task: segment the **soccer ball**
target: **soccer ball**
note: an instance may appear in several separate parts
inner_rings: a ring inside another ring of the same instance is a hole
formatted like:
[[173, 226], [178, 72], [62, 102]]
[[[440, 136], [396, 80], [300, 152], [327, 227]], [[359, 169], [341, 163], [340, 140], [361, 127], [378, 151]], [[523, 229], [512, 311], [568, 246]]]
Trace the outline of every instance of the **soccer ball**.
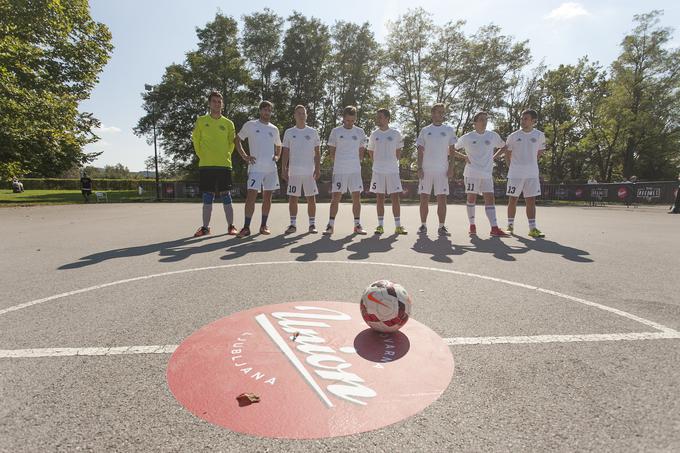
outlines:
[[385, 280], [380, 280], [370, 284], [365, 290], [362, 296], [360, 304], [361, 313], [364, 320], [371, 329], [382, 332], [394, 332], [400, 329], [408, 321], [411, 311], [412, 301], [406, 290], [401, 285]]

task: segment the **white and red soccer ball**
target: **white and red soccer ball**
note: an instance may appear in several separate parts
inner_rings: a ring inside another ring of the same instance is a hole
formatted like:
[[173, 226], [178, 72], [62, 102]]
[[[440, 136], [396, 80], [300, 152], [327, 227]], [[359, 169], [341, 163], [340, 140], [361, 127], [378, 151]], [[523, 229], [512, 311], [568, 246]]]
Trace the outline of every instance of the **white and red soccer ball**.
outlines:
[[360, 304], [361, 313], [364, 320], [371, 329], [382, 332], [394, 332], [400, 329], [408, 321], [411, 311], [412, 302], [411, 298], [402, 285], [385, 280], [380, 280], [370, 284], [365, 290], [362, 296]]

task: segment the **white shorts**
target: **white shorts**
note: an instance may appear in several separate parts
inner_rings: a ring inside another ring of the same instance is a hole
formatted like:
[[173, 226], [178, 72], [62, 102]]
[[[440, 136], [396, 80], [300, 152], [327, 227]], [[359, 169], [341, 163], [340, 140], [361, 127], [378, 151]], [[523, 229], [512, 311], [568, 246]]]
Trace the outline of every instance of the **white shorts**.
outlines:
[[467, 193], [477, 194], [490, 193], [494, 193], [494, 186], [492, 178], [472, 177], [464, 177], [465, 191]]
[[424, 177], [419, 182], [419, 194], [430, 194], [433, 189], [435, 195], [449, 195], [449, 181], [447, 172], [432, 172], [424, 171]]
[[312, 175], [305, 176], [297, 175], [289, 176], [287, 187], [287, 195], [298, 197], [303, 196], [303, 189], [305, 198], [306, 197], [318, 195], [319, 191], [315, 180]]
[[370, 192], [377, 193], [386, 194], [401, 193], [403, 190], [399, 173], [381, 173], [373, 172], [373, 173], [370, 185]]
[[332, 181], [332, 188], [331, 192], [334, 193], [338, 192], [342, 193], [349, 192], [363, 192], [363, 183], [360, 173], [353, 173], [351, 174], [333, 174]]
[[523, 193], [525, 198], [528, 197], [535, 197], [541, 194], [540, 182], [538, 178], [513, 178], [507, 180], [507, 186], [506, 195], [513, 197], [519, 197]]
[[247, 190], [257, 190], [258, 194], [261, 190], [268, 191], [273, 191], [280, 188], [280, 186], [277, 171], [273, 171], [268, 173], [256, 172], [249, 172], [248, 176], [247, 185]]

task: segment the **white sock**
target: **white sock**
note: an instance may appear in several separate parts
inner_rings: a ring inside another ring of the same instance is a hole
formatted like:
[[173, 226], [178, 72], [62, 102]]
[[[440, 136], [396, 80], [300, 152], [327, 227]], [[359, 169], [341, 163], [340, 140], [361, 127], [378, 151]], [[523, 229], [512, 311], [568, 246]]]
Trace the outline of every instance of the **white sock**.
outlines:
[[378, 222], [379, 226], [383, 226], [384, 224], [384, 217], [382, 216], [378, 216]]
[[360, 225], [360, 218], [354, 218], [354, 225], [355, 227]]
[[328, 225], [333, 226], [334, 226], [335, 219], [329, 219]]
[[445, 224], [440, 222], [439, 224], [439, 228], [441, 228], [445, 226]]
[[296, 216], [290, 216], [290, 223], [292, 226], [296, 226]]
[[401, 225], [400, 221], [400, 217], [395, 217], [394, 220], [395, 221], [395, 225], [396, 227], [400, 227]]
[[531, 229], [537, 228], [536, 225], [536, 220], [534, 219], [528, 219], [529, 227]]
[[508, 221], [508, 226], [513, 226], [514, 224], [514, 218], [510, 218], [509, 216]]
[[485, 212], [488, 219], [491, 225], [491, 227], [497, 227], [497, 222], [495, 206], [493, 205], [489, 205], [485, 206]]
[[315, 225], [315, 217], [309, 217], [309, 222], [310, 226]]
[[474, 204], [467, 203], [466, 205], [467, 209], [467, 213], [470, 225], [474, 225], [475, 223], [475, 209], [476, 205]]

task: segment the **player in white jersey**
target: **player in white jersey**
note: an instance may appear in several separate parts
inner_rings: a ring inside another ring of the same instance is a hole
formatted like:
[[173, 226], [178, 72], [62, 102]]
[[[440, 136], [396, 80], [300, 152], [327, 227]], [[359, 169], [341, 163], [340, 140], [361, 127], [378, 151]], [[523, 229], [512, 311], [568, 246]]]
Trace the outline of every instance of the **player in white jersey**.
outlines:
[[514, 219], [518, 200], [520, 195], [524, 195], [529, 226], [529, 236], [537, 238], [546, 236], [537, 228], [535, 219], [536, 213], [535, 197], [541, 194], [539, 176], [538, 159], [545, 150], [546, 146], [544, 133], [534, 128], [538, 116], [536, 110], [526, 110], [522, 112], [520, 121], [521, 129], [514, 132], [507, 137], [505, 153], [509, 161], [507, 189], [506, 193], [509, 197], [508, 210], [508, 230], [511, 234], [514, 230]]
[[[267, 235], [272, 234], [266, 224], [270, 210], [273, 191], [279, 188], [279, 182], [276, 164], [279, 160], [281, 149], [281, 143], [278, 128], [270, 122], [273, 106], [270, 101], [262, 101], [259, 106], [259, 119], [246, 122], [237, 135], [236, 144], [238, 153], [249, 163], [248, 171], [247, 190], [245, 205], [245, 219], [244, 226], [236, 237], [241, 238], [251, 235], [250, 225], [258, 192], [263, 191], [262, 212], [262, 218], [260, 230], [260, 234]], [[250, 155], [246, 154], [242, 146], [242, 140], [248, 140]]]
[[464, 154], [456, 150], [456, 156], [466, 161], [464, 172], [464, 181], [467, 198], [467, 210], [469, 222], [469, 235], [476, 235], [475, 210], [478, 193], [483, 195], [485, 206], [485, 212], [491, 226], [490, 235], [496, 237], [508, 237], [509, 235], [500, 229], [497, 224], [494, 194], [493, 173], [494, 159], [504, 152], [505, 143], [496, 132], [486, 130], [488, 116], [487, 112], [477, 112], [473, 118], [473, 130], [459, 138], [455, 146], [457, 150], [464, 150]]
[[316, 182], [320, 174], [320, 139], [317, 130], [306, 125], [307, 115], [306, 107], [298, 104], [294, 110], [294, 117], [296, 125], [286, 130], [283, 138], [281, 175], [283, 180], [287, 181], [287, 193], [289, 199], [290, 224], [284, 234], [291, 234], [296, 232], [296, 220], [298, 209], [298, 198], [303, 195], [303, 190], [307, 201], [307, 207], [309, 219], [309, 233], [318, 233], [315, 224], [316, 200], [315, 196], [319, 193]]
[[418, 234], [427, 234], [427, 228], [426, 223], [429, 210], [429, 198], [433, 189], [437, 199], [439, 224], [438, 233], [442, 236], [450, 236], [445, 224], [447, 205], [447, 197], [449, 193], [449, 180], [453, 174], [453, 159], [448, 159], [455, 152], [454, 147], [457, 140], [454, 129], [450, 126], [443, 124], [445, 109], [445, 105], [440, 102], [432, 106], [431, 113], [432, 123], [421, 130], [416, 142], [418, 153], [418, 166], [421, 226], [418, 230]]
[[373, 161], [372, 170], [372, 179], [370, 185], [370, 191], [376, 194], [376, 203], [378, 219], [378, 225], [374, 234], [384, 234], [384, 211], [385, 195], [389, 193], [392, 203], [392, 208], [395, 224], [395, 234], [407, 234], [406, 229], [400, 224], [400, 200], [399, 195], [403, 191], [399, 171], [399, 160], [403, 143], [403, 139], [399, 131], [388, 126], [391, 115], [389, 109], [382, 108], [377, 111], [376, 118], [377, 129], [370, 135], [367, 148]]
[[332, 192], [329, 221], [324, 234], [329, 236], [333, 233], [335, 220], [342, 195], [349, 190], [352, 197], [352, 208], [354, 219], [354, 233], [365, 235], [366, 231], [362, 227], [360, 223], [360, 214], [361, 210], [360, 195], [363, 190], [363, 184], [361, 176], [361, 167], [360, 163], [364, 156], [366, 136], [362, 128], [354, 126], [356, 119], [356, 106], [346, 106], [343, 111], [343, 125], [335, 128], [331, 131], [328, 141], [328, 147], [331, 158], [334, 162], [331, 192]]

